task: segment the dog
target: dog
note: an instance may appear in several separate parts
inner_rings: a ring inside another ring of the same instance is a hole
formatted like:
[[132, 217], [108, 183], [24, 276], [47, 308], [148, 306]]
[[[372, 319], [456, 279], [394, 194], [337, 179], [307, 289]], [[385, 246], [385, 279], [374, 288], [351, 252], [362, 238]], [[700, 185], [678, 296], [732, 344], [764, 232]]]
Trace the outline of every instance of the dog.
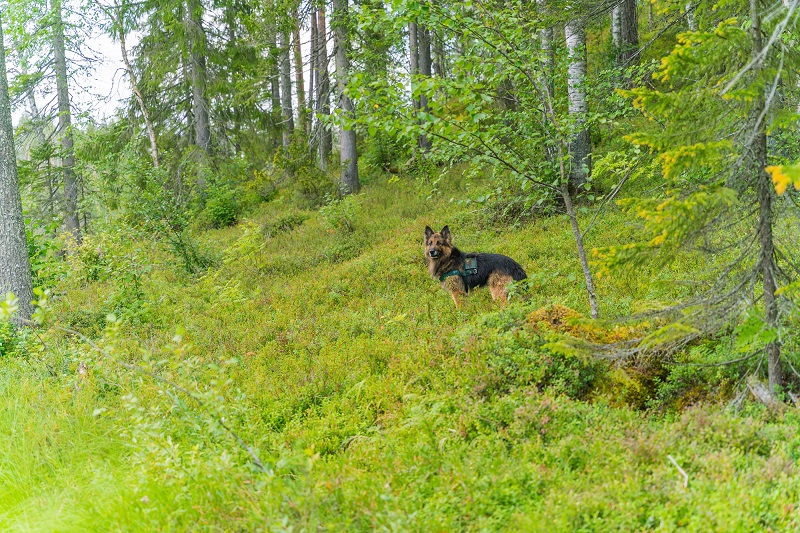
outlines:
[[488, 253], [464, 253], [452, 245], [452, 236], [449, 228], [446, 224], [440, 232], [434, 232], [429, 226], [425, 226], [425, 255], [430, 275], [441, 282], [442, 287], [449, 291], [458, 309], [464, 296], [472, 289], [488, 285], [493, 300], [506, 304], [508, 297], [508, 285], [512, 280], [517, 281], [528, 277], [522, 266], [508, 256]]

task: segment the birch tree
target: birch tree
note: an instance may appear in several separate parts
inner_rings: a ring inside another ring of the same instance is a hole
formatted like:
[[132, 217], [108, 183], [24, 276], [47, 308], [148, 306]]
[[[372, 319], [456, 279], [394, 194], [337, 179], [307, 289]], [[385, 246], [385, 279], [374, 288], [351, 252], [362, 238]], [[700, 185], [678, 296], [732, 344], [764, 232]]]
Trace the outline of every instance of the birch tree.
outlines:
[[356, 133], [351, 124], [354, 109], [353, 104], [347, 92], [350, 66], [348, 54], [349, 43], [348, 20], [348, 0], [333, 0], [333, 21], [336, 73], [338, 106], [341, 113], [339, 130], [341, 171], [340, 176], [339, 190], [341, 195], [356, 193], [360, 187], [358, 173], [358, 158]]

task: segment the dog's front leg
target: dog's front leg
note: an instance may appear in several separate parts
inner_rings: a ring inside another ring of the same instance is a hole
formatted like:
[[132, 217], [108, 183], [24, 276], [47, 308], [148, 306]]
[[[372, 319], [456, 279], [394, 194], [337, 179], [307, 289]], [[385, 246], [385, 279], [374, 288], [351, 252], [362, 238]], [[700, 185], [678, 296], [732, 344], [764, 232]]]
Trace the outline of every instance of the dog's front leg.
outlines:
[[463, 279], [459, 276], [450, 276], [443, 283], [444, 288], [449, 291], [457, 309], [461, 307], [462, 300], [466, 295], [466, 288]]

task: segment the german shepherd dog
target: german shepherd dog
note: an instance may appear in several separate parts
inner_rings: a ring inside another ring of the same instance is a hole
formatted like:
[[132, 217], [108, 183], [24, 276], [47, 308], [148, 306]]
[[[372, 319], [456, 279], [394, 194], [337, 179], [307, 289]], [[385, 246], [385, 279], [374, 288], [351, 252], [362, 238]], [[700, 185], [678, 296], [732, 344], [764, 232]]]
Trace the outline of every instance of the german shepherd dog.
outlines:
[[439, 232], [434, 232], [429, 226], [425, 227], [425, 255], [430, 275], [441, 282], [443, 288], [450, 292], [457, 308], [460, 306], [461, 300], [471, 289], [488, 285], [493, 299], [505, 303], [508, 296], [508, 284], [513, 280], [522, 280], [528, 276], [520, 264], [509, 257], [500, 254], [480, 253], [464, 253], [452, 245], [452, 235], [447, 225]]

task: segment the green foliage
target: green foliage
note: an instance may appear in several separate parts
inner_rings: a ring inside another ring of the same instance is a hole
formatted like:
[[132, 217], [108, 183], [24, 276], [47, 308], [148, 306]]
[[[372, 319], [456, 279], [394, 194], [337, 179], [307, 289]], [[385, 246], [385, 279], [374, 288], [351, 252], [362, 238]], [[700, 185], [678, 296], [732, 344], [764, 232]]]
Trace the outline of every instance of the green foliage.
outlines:
[[224, 185], [215, 185], [208, 188], [204, 209], [199, 215], [201, 220], [206, 220], [208, 225], [213, 228], [219, 228], [231, 226], [235, 224], [241, 215], [242, 208], [237, 198], [239, 194], [237, 190]]
[[360, 209], [360, 200], [358, 195], [348, 195], [341, 198], [330, 198], [326, 205], [322, 206], [319, 211], [326, 223], [331, 229], [345, 233], [351, 233], [355, 230], [354, 223]]
[[0, 320], [0, 358], [5, 357], [24, 357], [29, 355], [30, 331], [25, 329], [21, 329], [14, 326], [10, 321], [4, 320]]
[[[278, 196], [237, 225], [192, 236], [220, 258], [199, 277], [186, 277], [170, 251], [143, 229], [104, 228], [79, 247], [51, 297], [39, 290], [43, 326], [25, 340], [28, 357], [0, 357], [0, 465], [5, 476], [0, 527], [5, 530], [185, 530], [201, 524], [211, 529], [450, 530], [523, 530], [572, 531], [576, 528], [635, 530], [653, 525], [669, 531], [710, 505], [720, 529], [791, 528], [793, 518], [781, 510], [795, 500], [796, 414], [777, 419], [746, 401], [742, 413], [727, 412], [715, 405], [740, 391], [738, 379], [748, 363], [717, 367], [669, 366], [669, 371], [624, 367], [610, 372], [607, 364], [548, 348], [559, 339], [627, 339], [635, 334], [624, 327], [587, 321], [565, 305], [585, 311], [567, 228], [554, 217], [540, 217], [515, 229], [488, 226], [474, 206], [448, 201], [465, 190], [461, 168], [441, 177], [441, 193], [430, 199], [429, 185], [417, 180], [379, 180], [351, 199], [336, 200], [322, 211], [303, 211]], [[516, 300], [500, 311], [485, 289], [473, 290], [459, 311], [424, 268], [421, 239], [422, 227], [448, 221], [462, 249], [504, 252], [521, 261], [531, 276], [529, 301]], [[635, 275], [601, 278], [597, 288], [609, 309], [628, 309], [643, 301], [672, 298], [674, 285], [652, 281], [702, 268], [684, 260], [680, 272], [643, 263]], [[728, 361], [732, 336], [697, 344], [676, 356], [677, 362], [702, 363]], [[631, 231], [624, 215], [612, 204], [591, 234], [594, 244], [612, 243]], [[56, 328], [79, 317], [92, 327], [76, 324], [102, 351]], [[221, 421], [254, 450], [267, 469], [262, 472]], [[666, 458], [669, 453], [690, 475], [689, 488]], [[483, 194], [494, 187], [476, 177], [469, 194]], [[40, 508], [44, 497], [64, 502], [64, 506]], [[137, 320], [135, 310], [146, 305], [150, 315]], [[206, 409], [173, 384], [200, 398]]]

